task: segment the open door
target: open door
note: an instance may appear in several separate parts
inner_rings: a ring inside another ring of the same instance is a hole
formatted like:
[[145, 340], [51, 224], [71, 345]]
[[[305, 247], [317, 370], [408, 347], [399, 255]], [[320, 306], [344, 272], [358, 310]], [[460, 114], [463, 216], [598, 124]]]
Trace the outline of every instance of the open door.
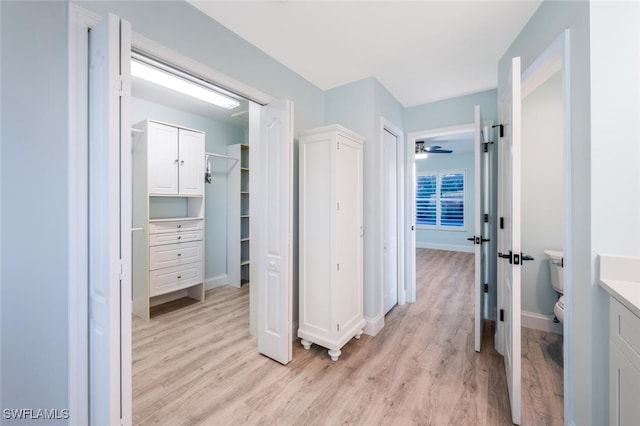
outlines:
[[383, 300], [384, 314], [387, 314], [398, 302], [398, 279], [399, 275], [398, 260], [398, 239], [399, 235], [398, 228], [398, 160], [397, 162], [398, 137], [385, 128], [383, 131], [383, 138], [385, 154], [384, 157], [384, 204], [385, 208], [384, 215], [384, 293]]
[[131, 237], [131, 149], [129, 111], [129, 70], [131, 26], [114, 15], [109, 15], [91, 29], [89, 37], [89, 264], [89, 402], [90, 424], [131, 424], [131, 282], [130, 271]]
[[476, 105], [474, 109], [474, 115], [475, 119], [474, 128], [474, 143], [475, 199], [474, 242], [475, 265], [474, 286], [475, 299], [474, 320], [474, 330], [475, 334], [474, 345], [476, 353], [480, 351], [484, 324], [483, 311], [483, 301], [484, 287], [483, 283], [485, 275], [485, 251], [487, 239], [483, 231], [484, 202], [485, 195], [483, 180], [484, 176], [483, 169], [483, 146], [484, 140], [482, 131], [483, 123], [480, 106]]
[[520, 58], [513, 58], [509, 86], [502, 95], [500, 101], [500, 115], [503, 127], [503, 137], [500, 145], [503, 175], [499, 182], [501, 216], [499, 256], [500, 269], [499, 280], [499, 291], [502, 295], [500, 317], [502, 333], [503, 351], [513, 423], [520, 425], [521, 421], [521, 268], [523, 257], [521, 250], [521, 107], [521, 81]]
[[292, 260], [293, 168], [293, 130], [292, 105], [290, 101], [286, 100], [263, 106], [261, 110], [259, 155], [256, 169], [252, 170], [252, 195], [256, 190], [260, 198], [254, 211], [260, 224], [256, 244], [258, 274], [252, 280], [252, 285], [258, 286], [258, 348], [259, 352], [283, 364], [287, 364], [292, 358]]

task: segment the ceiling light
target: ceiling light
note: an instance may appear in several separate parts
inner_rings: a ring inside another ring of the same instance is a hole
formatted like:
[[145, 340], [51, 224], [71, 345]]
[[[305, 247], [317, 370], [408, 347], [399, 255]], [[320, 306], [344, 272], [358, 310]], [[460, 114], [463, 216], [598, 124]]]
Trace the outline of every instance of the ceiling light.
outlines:
[[132, 59], [131, 64], [131, 75], [175, 91], [226, 109], [232, 109], [239, 106], [239, 102], [236, 100], [221, 94], [203, 86], [187, 80], [166, 71], [161, 70], [148, 64]]
[[416, 141], [415, 146], [415, 158], [416, 160], [421, 159], [426, 159], [428, 156], [427, 152], [424, 147], [424, 141]]

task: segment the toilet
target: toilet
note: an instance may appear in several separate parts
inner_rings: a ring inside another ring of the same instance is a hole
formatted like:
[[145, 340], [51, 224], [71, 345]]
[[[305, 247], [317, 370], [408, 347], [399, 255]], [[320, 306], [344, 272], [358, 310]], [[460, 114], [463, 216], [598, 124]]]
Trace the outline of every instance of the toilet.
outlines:
[[564, 322], [564, 309], [565, 301], [563, 293], [564, 293], [563, 255], [563, 252], [556, 250], [544, 250], [544, 253], [548, 259], [550, 264], [550, 269], [551, 283], [553, 288], [560, 296], [554, 307], [554, 313], [557, 319], [562, 323]]

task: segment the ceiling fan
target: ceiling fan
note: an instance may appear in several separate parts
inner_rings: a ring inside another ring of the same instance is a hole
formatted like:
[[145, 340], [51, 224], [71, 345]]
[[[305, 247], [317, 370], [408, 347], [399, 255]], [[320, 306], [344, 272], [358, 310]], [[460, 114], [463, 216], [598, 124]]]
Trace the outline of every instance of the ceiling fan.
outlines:
[[433, 145], [428, 147], [424, 147], [425, 141], [416, 141], [415, 151], [416, 159], [420, 159], [427, 158], [428, 154], [448, 154], [453, 153], [453, 150], [445, 149], [438, 145]]

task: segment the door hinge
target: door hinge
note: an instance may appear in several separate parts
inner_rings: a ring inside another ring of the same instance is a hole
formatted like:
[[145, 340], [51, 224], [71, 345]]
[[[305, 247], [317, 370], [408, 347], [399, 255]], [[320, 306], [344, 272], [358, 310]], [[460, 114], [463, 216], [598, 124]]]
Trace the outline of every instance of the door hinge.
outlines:
[[486, 143], [482, 143], [483, 147], [483, 149], [484, 153], [488, 153], [489, 151], [489, 145], [494, 143], [492, 142], [484, 142]]
[[340, 144], [341, 143], [337, 142], [337, 150], [341, 149], [340, 148]]
[[129, 262], [125, 259], [120, 259], [119, 262], [119, 271], [118, 276], [119, 274], [119, 280], [123, 280], [127, 277], [129, 276]]
[[489, 291], [489, 286], [486, 282], [483, 286], [483, 289], [484, 293], [488, 293]]
[[489, 214], [486, 213], [483, 215], [483, 219], [484, 223], [488, 223], [489, 221]]
[[499, 224], [500, 229], [504, 229], [504, 217], [500, 217]]
[[340, 210], [340, 205], [338, 201], [337, 206], [337, 210]]
[[122, 97], [128, 96], [130, 92], [130, 83], [129, 79], [122, 75], [120, 75], [119, 78], [119, 96]]
[[337, 267], [337, 271], [341, 270], [340, 269], [340, 266], [338, 262]]
[[500, 309], [500, 321], [503, 322], [504, 322], [504, 309]]
[[337, 330], [339, 333], [340, 328], [339, 324], [337, 324]]

